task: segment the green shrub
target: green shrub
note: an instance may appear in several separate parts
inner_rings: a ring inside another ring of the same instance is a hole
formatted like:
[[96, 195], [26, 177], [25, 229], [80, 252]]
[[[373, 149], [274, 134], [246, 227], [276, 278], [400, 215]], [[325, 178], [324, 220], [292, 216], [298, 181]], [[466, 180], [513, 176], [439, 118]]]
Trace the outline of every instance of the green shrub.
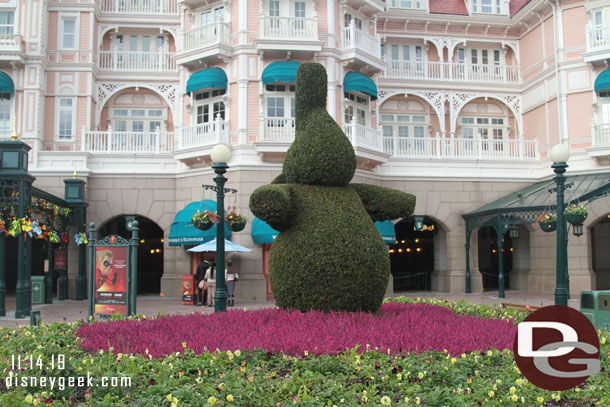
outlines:
[[408, 216], [413, 212], [415, 204], [415, 196], [399, 191], [375, 185], [354, 183], [349, 186], [357, 191], [367, 212], [373, 221], [382, 221], [395, 219]]
[[317, 63], [303, 63], [299, 65], [297, 72], [295, 97], [296, 103], [295, 109], [296, 131], [303, 130], [307, 123], [307, 118], [312, 111], [318, 109], [325, 110], [327, 97], [327, 75], [323, 66]]
[[265, 220], [271, 227], [279, 231], [287, 229], [292, 223], [294, 215], [295, 209], [291, 198], [290, 191], [286, 189], [281, 185], [267, 185], [257, 189], [255, 194], [252, 194], [249, 201], [249, 205], [253, 213], [258, 217]]

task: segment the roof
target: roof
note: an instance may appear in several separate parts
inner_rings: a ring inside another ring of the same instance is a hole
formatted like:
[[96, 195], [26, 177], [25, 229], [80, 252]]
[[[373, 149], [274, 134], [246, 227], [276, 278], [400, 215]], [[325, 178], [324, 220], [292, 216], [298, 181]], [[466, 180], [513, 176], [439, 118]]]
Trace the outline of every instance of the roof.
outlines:
[[[508, 222], [512, 224], [518, 224], [535, 223], [537, 219], [543, 212], [556, 210], [556, 193], [548, 191], [555, 187], [555, 180], [551, 179], [537, 183], [508, 195], [500, 199], [485, 205], [471, 212], [462, 215], [470, 228], [495, 225], [500, 217], [503, 222]], [[565, 185], [572, 184], [572, 186], [564, 191], [564, 201], [567, 205], [571, 203], [583, 203], [590, 202], [605, 196], [610, 196], [610, 172], [605, 173], [565, 176]]]
[[[430, 14], [441, 14], [464, 15], [469, 15], [465, 0], [429, 0]], [[532, 0], [511, 0], [509, 7], [510, 17], [514, 16], [519, 11]]]
[[511, 0], [510, 3], [509, 10], [511, 18], [532, 0]]

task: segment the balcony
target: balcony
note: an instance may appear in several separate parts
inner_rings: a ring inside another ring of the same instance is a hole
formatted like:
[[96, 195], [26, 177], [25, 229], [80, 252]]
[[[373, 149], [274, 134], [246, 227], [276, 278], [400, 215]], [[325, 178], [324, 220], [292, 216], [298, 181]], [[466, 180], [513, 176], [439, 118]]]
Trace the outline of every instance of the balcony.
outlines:
[[153, 52], [133, 52], [103, 51], [98, 51], [98, 58], [97, 65], [100, 70], [140, 72], [177, 72], [176, 67], [176, 62], [175, 53]]
[[255, 41], [258, 50], [283, 51], [291, 51], [292, 55], [303, 51], [308, 53], [321, 51], [322, 47], [322, 43], [318, 38], [318, 21], [317, 16], [311, 17], [282, 17], [260, 16], [260, 36]]
[[372, 169], [376, 166], [387, 162], [390, 154], [384, 151], [384, 141], [382, 136], [382, 132], [376, 129], [372, 128], [352, 122], [344, 125], [343, 130], [353, 146], [356, 154], [358, 168]]
[[341, 44], [342, 60], [347, 60], [352, 65], [352, 69], [359, 70], [362, 68], [373, 68], [374, 72], [384, 70], [385, 64], [381, 58], [380, 47], [381, 43], [379, 37], [374, 37], [363, 31], [358, 29], [353, 25], [342, 29]]
[[605, 157], [610, 155], [610, 123], [605, 123], [597, 124], [593, 123], [591, 128], [592, 134], [592, 146], [587, 149], [589, 155], [596, 157]]
[[221, 57], [229, 57], [231, 53], [230, 50], [230, 23], [217, 22], [207, 25], [193, 28], [193, 29], [182, 33], [182, 51], [176, 57], [178, 65], [189, 65], [198, 66], [208, 58], [212, 59], [214, 63]]
[[92, 153], [117, 154], [153, 154], [172, 153], [176, 147], [178, 134], [174, 132], [164, 132], [160, 131], [152, 132], [115, 132], [110, 125], [107, 131], [88, 131], [83, 129], [82, 134], [81, 151]]
[[608, 58], [610, 58], [610, 26], [602, 26], [594, 27], [590, 25], [587, 25], [586, 30], [586, 51], [583, 55], [585, 62], [592, 62], [599, 61], [600, 63], [604, 61]]
[[190, 166], [195, 166], [203, 162], [205, 162], [211, 165], [210, 155], [212, 147], [218, 144], [229, 144], [229, 123], [219, 116], [212, 122], [186, 126], [182, 127], [179, 131], [180, 136], [175, 153], [175, 158]]
[[23, 64], [25, 55], [24, 53], [25, 45], [23, 38], [19, 35], [10, 35], [0, 35], [0, 66], [8, 66], [12, 63], [18, 63]]
[[438, 137], [383, 137], [383, 147], [384, 151], [396, 158], [450, 159], [479, 160], [537, 160], [539, 157], [536, 140], [495, 140], [464, 138], [444, 138]]
[[484, 64], [471, 64], [450, 62], [406, 61], [391, 60], [386, 62], [386, 71], [382, 73], [382, 77], [389, 78], [431, 80], [439, 80], [463, 82], [481, 82], [511, 84], [520, 84], [519, 66]]
[[173, 15], [178, 16], [179, 9], [178, 4], [178, 0], [100, 0], [100, 8], [103, 13], [128, 14], [137, 15], [147, 14], [152, 15]]

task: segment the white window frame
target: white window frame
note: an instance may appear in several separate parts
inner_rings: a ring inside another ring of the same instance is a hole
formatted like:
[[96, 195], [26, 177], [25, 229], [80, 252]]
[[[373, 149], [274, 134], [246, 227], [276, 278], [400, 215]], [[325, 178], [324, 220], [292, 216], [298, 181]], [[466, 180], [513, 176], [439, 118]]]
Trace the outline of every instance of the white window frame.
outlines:
[[[109, 118], [114, 131], [124, 131], [122, 130], [118, 130], [116, 123], [118, 121], [125, 122], [125, 132], [129, 133], [138, 132], [133, 130], [133, 121], [139, 121], [143, 122], [143, 129], [140, 133], [148, 133], [155, 132], [156, 128], [151, 131], [150, 126], [150, 122], [160, 122], [160, 131], [165, 132], [167, 125], [168, 107], [154, 107], [148, 106], [144, 107], [140, 106], [136, 107], [111, 107]], [[161, 116], [154, 116], [150, 115], [150, 111], [157, 111], [162, 110]], [[144, 115], [142, 116], [133, 115], [132, 112], [144, 110]], [[127, 111], [127, 116], [116, 115], [117, 111]]]
[[[371, 99], [370, 95], [356, 91], [351, 91], [349, 92], [344, 92], [344, 100], [343, 119], [346, 124], [351, 124], [355, 116], [356, 118], [356, 124], [358, 124], [368, 128], [371, 126], [371, 110], [370, 112]], [[360, 120], [362, 116], [362, 111], [364, 114], [364, 123]], [[351, 120], [348, 119], [348, 113], [351, 117]]]
[[[79, 37], [80, 19], [80, 15], [75, 13], [60, 13], [58, 23], [59, 21], [58, 34], [58, 49], [65, 50], [79, 50]], [[67, 20], [75, 20], [74, 45], [74, 47], [64, 47], [64, 22]]]
[[[278, 82], [265, 85], [264, 90], [264, 98], [265, 104], [264, 109], [265, 127], [284, 127], [286, 124], [281, 121], [284, 120], [292, 120], [294, 125], [296, 111], [293, 112], [293, 105], [296, 106], [296, 96], [295, 91], [292, 91], [290, 87], [295, 88], [295, 83], [291, 82]], [[284, 113], [283, 117], [276, 116], [272, 117], [268, 115], [269, 101], [270, 98], [279, 98], [283, 99], [283, 107]], [[272, 87], [281, 86], [285, 86], [285, 91], [269, 90], [270, 85]]]
[[17, 11], [13, 8], [0, 8], [0, 12], [12, 12], [13, 14], [13, 23], [11, 24], [7, 24], [0, 26], [3, 27], [10, 28], [11, 33], [3, 34], [0, 35], [14, 35], [17, 31], [16, 19], [17, 17]]
[[[8, 121], [5, 132], [0, 131], [0, 135], [7, 136], [11, 136], [14, 124], [13, 118], [14, 116], [14, 101], [15, 99], [13, 95], [7, 92], [1, 92], [8, 94], [9, 98], [8, 100], [4, 99], [0, 99], [0, 106], [5, 105], [9, 107], [8, 114], [9, 114]], [[1, 126], [0, 129], [1, 131]]]
[[[76, 127], [77, 109], [77, 97], [73, 96], [56, 96], [55, 101], [55, 127], [54, 131], [55, 135], [54, 137], [56, 142], [72, 142], [76, 141], [76, 135], [77, 131]], [[61, 113], [69, 110], [71, 113], [71, 134], [69, 137], [60, 135], [60, 125]], [[72, 105], [70, 109], [61, 106], [61, 99], [66, 99], [71, 100]]]
[[[227, 103], [226, 98], [227, 94], [225, 89], [202, 89], [192, 93], [192, 107], [191, 116], [193, 125], [212, 123], [216, 119], [214, 111], [214, 103], [223, 103], [224, 107], [221, 111], [225, 114], [221, 115], [221, 120], [225, 120], [227, 116]], [[209, 119], [207, 122], [197, 123], [198, 117], [198, 107], [208, 105], [208, 111]]]
[[[505, 7], [503, 5], [503, 0], [472, 0], [472, 13], [484, 14], [489, 15], [506, 15]], [[485, 2], [490, 4], [482, 4]]]
[[[465, 115], [460, 117], [459, 121], [460, 125], [460, 138], [467, 138], [477, 142], [481, 141], [482, 150], [486, 151], [491, 150], [500, 151], [504, 150], [504, 142], [509, 140], [509, 117], [491, 116], [481, 116]], [[468, 137], [465, 137], [464, 132], [465, 129], [472, 129], [472, 138]], [[496, 138], [495, 130], [500, 130], [502, 138]], [[480, 135], [482, 130], [486, 130], [487, 137], [481, 137]], [[464, 123], [464, 119], [468, 119], [473, 121], [473, 123]], [[487, 119], [487, 123], [478, 123], [482, 121]], [[502, 120], [501, 124], [493, 122]]]
[[421, 10], [425, 9], [424, 4], [425, 0], [391, 0], [388, 7], [393, 8], [407, 10]]

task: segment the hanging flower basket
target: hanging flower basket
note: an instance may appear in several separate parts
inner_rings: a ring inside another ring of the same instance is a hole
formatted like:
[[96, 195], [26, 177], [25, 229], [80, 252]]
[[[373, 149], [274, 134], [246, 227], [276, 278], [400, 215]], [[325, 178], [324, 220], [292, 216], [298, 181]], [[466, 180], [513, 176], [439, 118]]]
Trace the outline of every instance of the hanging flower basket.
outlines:
[[566, 208], [564, 212], [564, 216], [567, 222], [568, 222], [574, 226], [579, 226], [583, 224], [586, 219], [588, 215], [587, 209], [582, 205], [572, 204]]
[[215, 213], [205, 210], [202, 212], [198, 211], [193, 215], [192, 220], [193, 225], [198, 229], [204, 231], [211, 229], [214, 225], [214, 224], [218, 222], [218, 217]]
[[225, 214], [225, 220], [229, 225], [231, 230], [235, 232], [242, 231], [245, 227], [248, 219], [244, 216], [239, 214], [236, 207], [228, 207], [229, 211]]
[[552, 232], [556, 230], [557, 226], [557, 219], [556, 214], [552, 213], [543, 213], [538, 219], [538, 223], [541, 229], [545, 232]]

